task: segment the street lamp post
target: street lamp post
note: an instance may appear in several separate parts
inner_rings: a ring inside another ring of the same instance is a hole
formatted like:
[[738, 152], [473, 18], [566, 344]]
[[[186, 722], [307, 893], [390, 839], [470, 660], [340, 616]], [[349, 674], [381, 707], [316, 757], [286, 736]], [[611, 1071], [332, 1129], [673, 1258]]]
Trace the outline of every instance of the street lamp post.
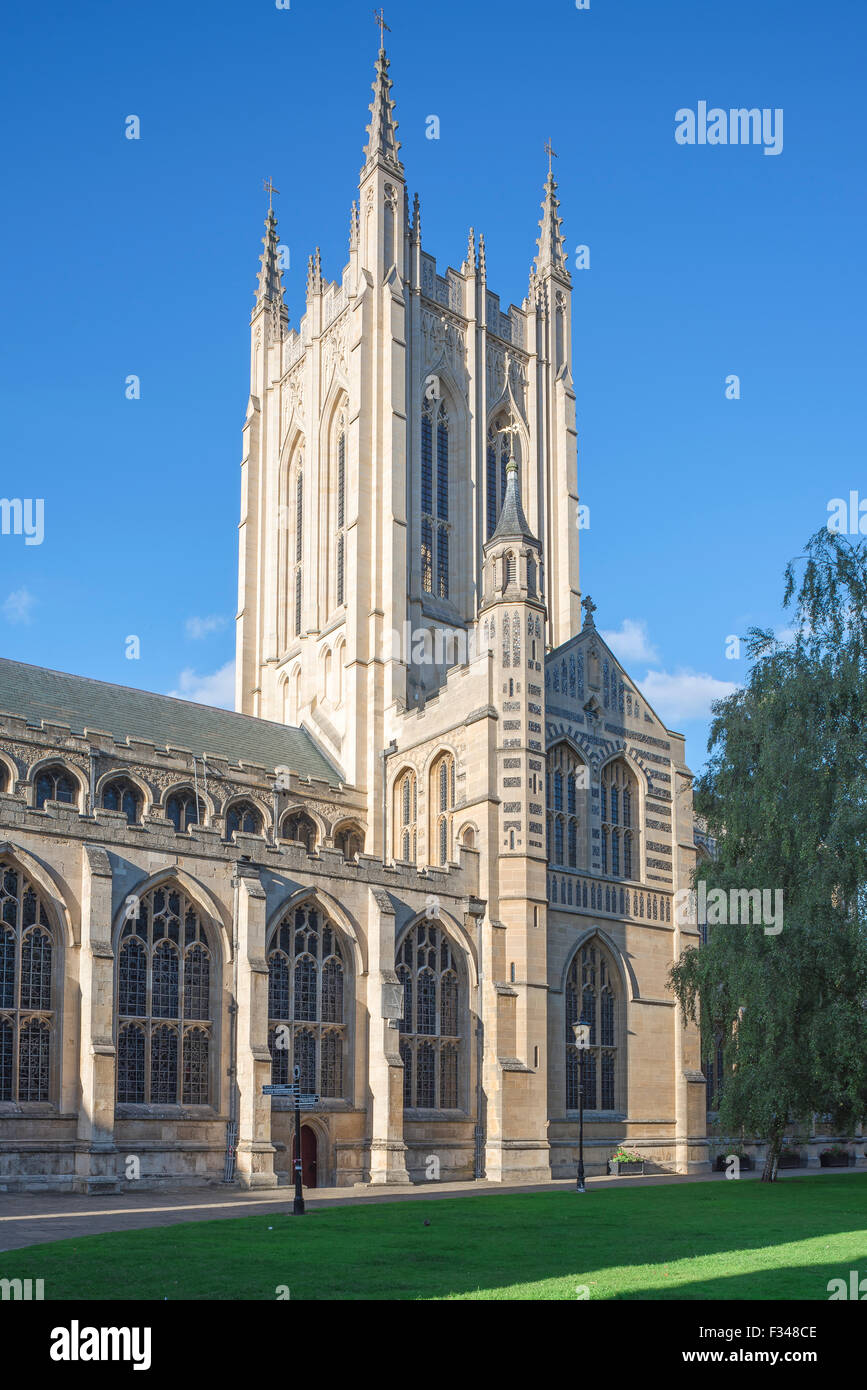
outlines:
[[579, 1067], [579, 1154], [576, 1191], [582, 1194], [586, 1192], [583, 1150], [583, 1117], [584, 1095], [584, 1061], [585, 1053], [590, 1043], [590, 1026], [582, 1019], [573, 1025], [576, 1049], [578, 1053]]

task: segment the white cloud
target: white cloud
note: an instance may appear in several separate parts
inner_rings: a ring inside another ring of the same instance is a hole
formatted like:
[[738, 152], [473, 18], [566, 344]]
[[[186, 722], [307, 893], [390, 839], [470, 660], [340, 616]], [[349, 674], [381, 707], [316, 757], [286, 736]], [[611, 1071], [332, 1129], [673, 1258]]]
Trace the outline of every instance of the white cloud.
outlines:
[[656, 662], [659, 658], [656, 650], [648, 639], [646, 622], [627, 619], [623, 620], [620, 630], [600, 630], [600, 635], [621, 662], [625, 664], [632, 662]]
[[7, 621], [11, 623], [29, 623], [32, 610], [36, 602], [35, 597], [27, 589], [23, 588], [16, 591], [11, 592], [2, 605], [2, 612]]
[[724, 681], [707, 674], [681, 668], [675, 672], [649, 671], [644, 679], [638, 682], [639, 689], [669, 727], [676, 728], [680, 723], [690, 720], [709, 718], [712, 701], [721, 699], [733, 693], [737, 687], [735, 683]]
[[200, 640], [214, 632], [219, 631], [226, 627], [228, 620], [225, 616], [213, 615], [205, 618], [197, 617], [191, 617], [186, 620], [186, 633], [192, 640]]
[[192, 668], [185, 668], [181, 673], [179, 679], [179, 688], [168, 692], [172, 696], [208, 705], [230, 709], [234, 709], [235, 679], [235, 661], [230, 661], [213, 673], [200, 675]]

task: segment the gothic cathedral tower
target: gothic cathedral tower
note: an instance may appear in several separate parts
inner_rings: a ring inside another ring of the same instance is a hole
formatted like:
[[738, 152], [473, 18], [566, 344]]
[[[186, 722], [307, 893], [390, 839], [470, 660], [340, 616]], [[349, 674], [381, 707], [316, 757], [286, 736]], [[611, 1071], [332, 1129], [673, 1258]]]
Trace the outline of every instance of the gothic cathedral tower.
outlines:
[[435, 258], [424, 246], [418, 196], [409, 201], [385, 50], [379, 49], [358, 198], [350, 213], [349, 258], [338, 281], [324, 279], [318, 248], [309, 261], [305, 312], [297, 330], [288, 329], [276, 218], [269, 210], [251, 331], [251, 382], [242, 463], [236, 706], [240, 711], [291, 724], [304, 724], [369, 803], [367, 851], [381, 853], [382, 750], [401, 737], [402, 723], [442, 690], [449, 669], [477, 643], [485, 550], [506, 499], [508, 460], [515, 460], [521, 505], [544, 558], [549, 645], [560, 645], [579, 628], [575, 402], [570, 368], [571, 294], [554, 178], [549, 169], [528, 295], [505, 314], [487, 282], [484, 238], [471, 231], [461, 268], [438, 273]]

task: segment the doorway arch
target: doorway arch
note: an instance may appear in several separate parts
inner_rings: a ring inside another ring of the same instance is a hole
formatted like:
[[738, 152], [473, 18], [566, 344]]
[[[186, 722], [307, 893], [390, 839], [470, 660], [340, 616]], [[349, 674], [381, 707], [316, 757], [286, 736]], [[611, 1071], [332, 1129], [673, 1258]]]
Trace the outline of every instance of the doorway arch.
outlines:
[[[316, 1132], [312, 1126], [306, 1123], [301, 1126], [301, 1146], [302, 1184], [304, 1188], [316, 1188], [317, 1184], [318, 1150], [318, 1144]], [[294, 1181], [296, 1155], [296, 1135], [293, 1127], [291, 1154], [290, 1173]]]

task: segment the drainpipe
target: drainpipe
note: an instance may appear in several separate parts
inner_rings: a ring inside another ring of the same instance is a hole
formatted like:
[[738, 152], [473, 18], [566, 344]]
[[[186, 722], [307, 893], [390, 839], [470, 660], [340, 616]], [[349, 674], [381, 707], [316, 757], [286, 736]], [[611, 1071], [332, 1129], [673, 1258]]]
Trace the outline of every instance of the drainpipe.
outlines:
[[[238, 1012], [237, 996], [238, 992], [238, 938], [239, 864], [236, 864], [233, 876], [233, 903], [232, 936], [233, 955], [232, 992], [229, 1008], [230, 1017], [229, 1038], [230, 1051], [228, 1072], [230, 1081], [229, 1098], [229, 1112], [227, 1125], [224, 1182], [231, 1183], [235, 1182], [236, 1153], [238, 1138], [237, 1046]], [[242, 856], [242, 860], [249, 861], [249, 856]]]
[[484, 1177], [485, 1169], [484, 1164], [485, 1128], [483, 1112], [483, 1066], [484, 1044], [483, 1001], [483, 984], [484, 916], [479, 920], [478, 935], [478, 976], [476, 1036], [477, 1040], [476, 1055], [477, 1074], [476, 1085], [475, 1167], [474, 1178], [479, 1179]]

